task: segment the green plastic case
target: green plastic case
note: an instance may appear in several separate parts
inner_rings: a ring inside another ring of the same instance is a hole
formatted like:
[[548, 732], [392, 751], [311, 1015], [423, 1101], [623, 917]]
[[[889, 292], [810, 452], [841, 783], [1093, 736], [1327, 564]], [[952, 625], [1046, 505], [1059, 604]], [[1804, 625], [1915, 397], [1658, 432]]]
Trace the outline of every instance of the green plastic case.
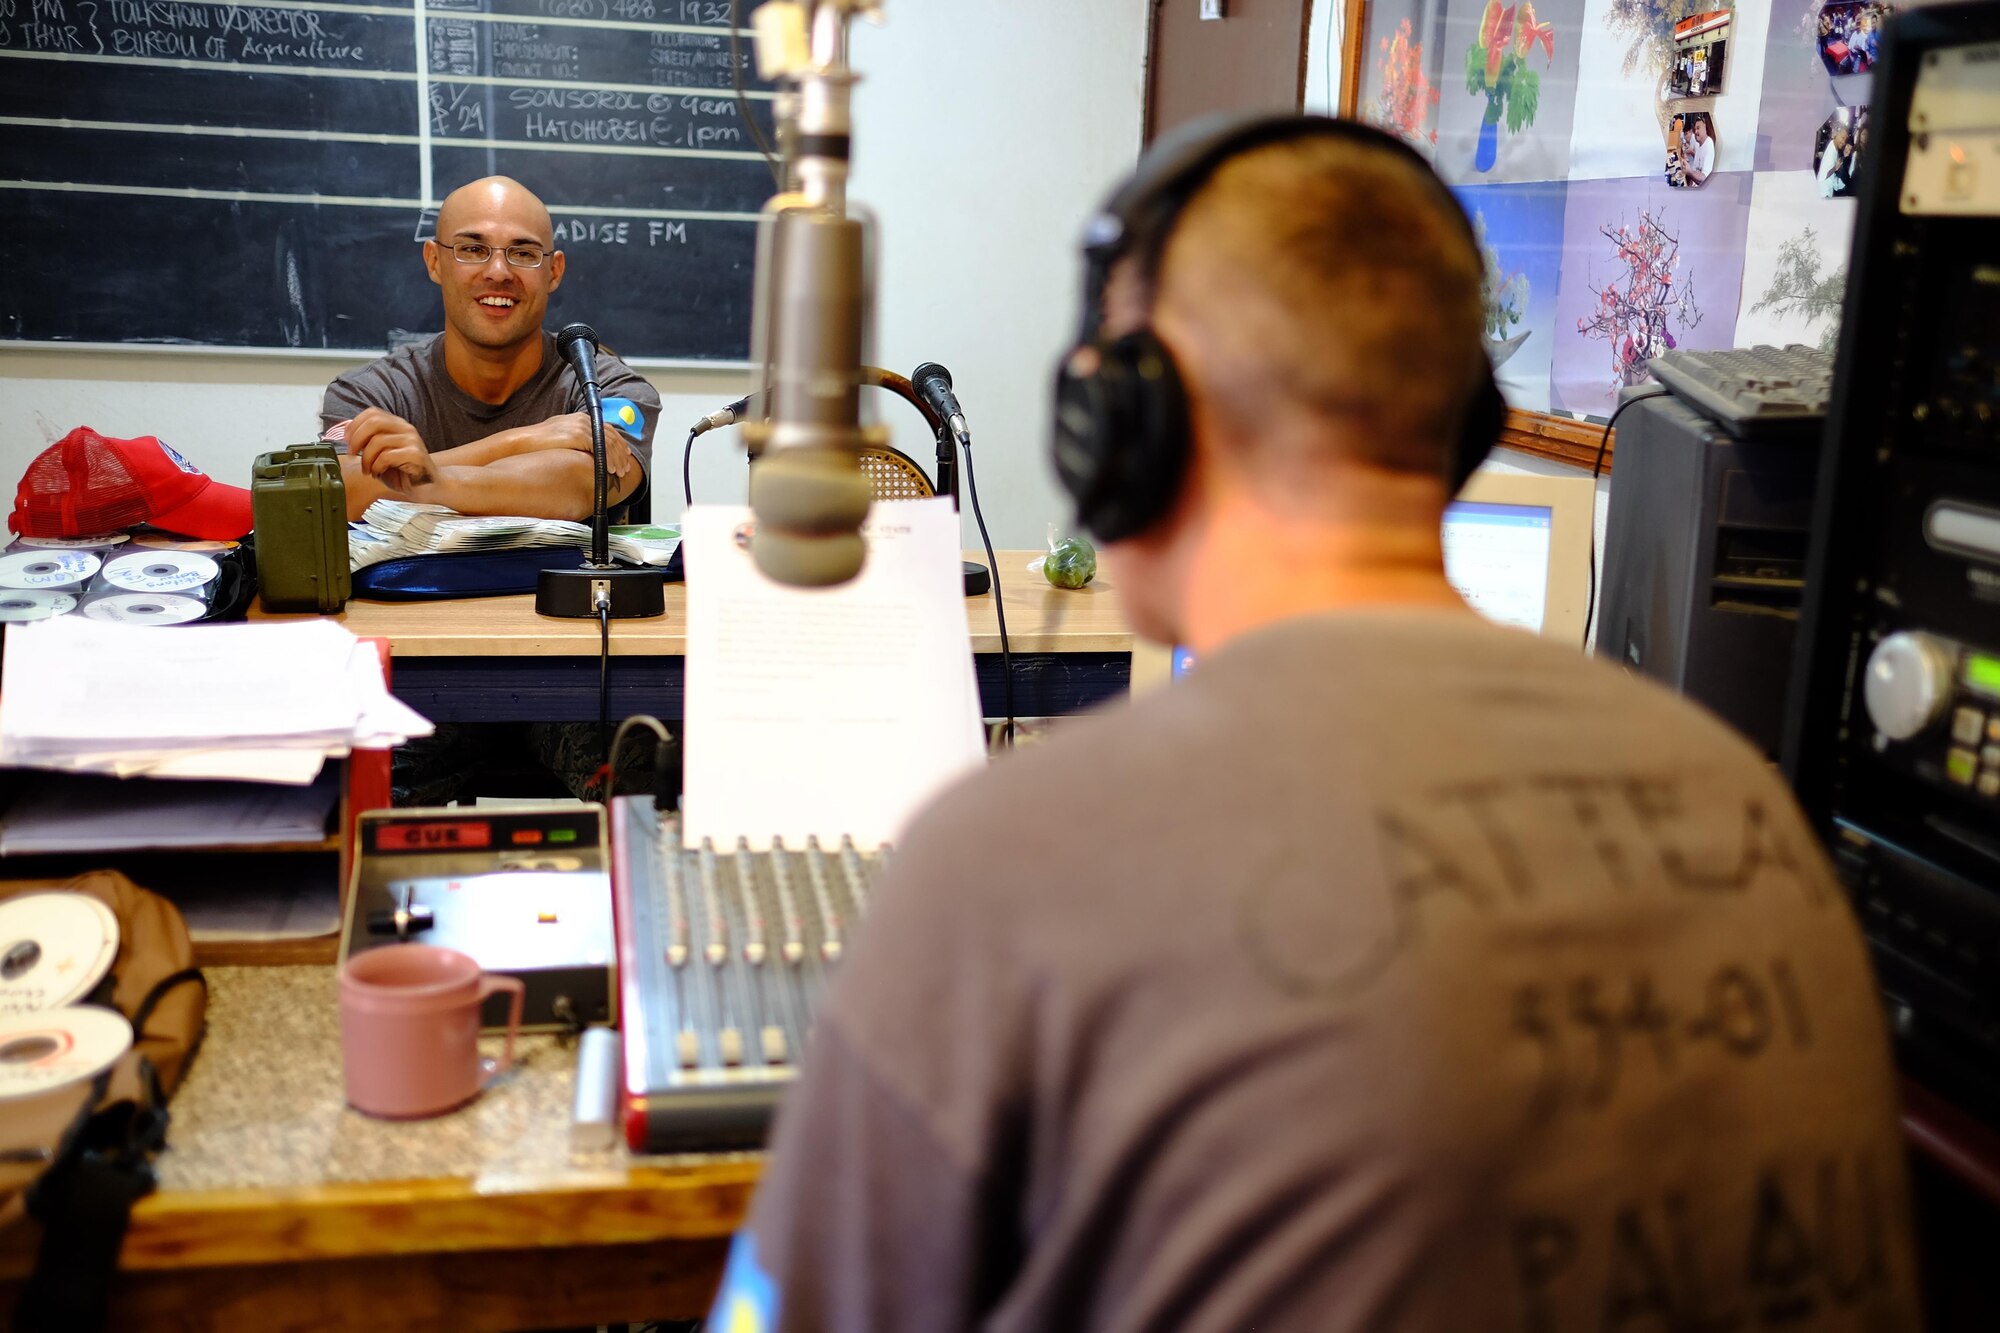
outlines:
[[351, 592], [345, 493], [336, 446], [322, 441], [265, 453], [254, 460], [251, 486], [260, 600], [266, 610], [329, 613], [342, 609]]

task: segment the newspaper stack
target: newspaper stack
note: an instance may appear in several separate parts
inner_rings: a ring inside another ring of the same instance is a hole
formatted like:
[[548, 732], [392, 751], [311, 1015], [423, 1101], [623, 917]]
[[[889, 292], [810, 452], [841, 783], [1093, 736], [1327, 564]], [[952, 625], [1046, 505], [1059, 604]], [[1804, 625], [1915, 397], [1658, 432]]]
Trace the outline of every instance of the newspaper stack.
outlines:
[[[467, 516], [445, 507], [384, 499], [371, 503], [359, 523], [350, 526], [350, 567], [355, 570], [389, 559], [411, 556], [544, 547], [589, 547], [592, 529], [585, 523], [517, 516]], [[609, 554], [633, 564], [666, 565], [679, 541], [678, 529], [670, 527], [619, 527], [610, 530]]]
[[328, 757], [343, 757], [353, 748], [389, 748], [433, 731], [433, 725], [388, 693], [376, 648], [333, 622], [195, 625], [165, 636], [137, 626], [60, 617], [9, 627], [0, 672], [0, 764], [72, 772], [310, 784]]

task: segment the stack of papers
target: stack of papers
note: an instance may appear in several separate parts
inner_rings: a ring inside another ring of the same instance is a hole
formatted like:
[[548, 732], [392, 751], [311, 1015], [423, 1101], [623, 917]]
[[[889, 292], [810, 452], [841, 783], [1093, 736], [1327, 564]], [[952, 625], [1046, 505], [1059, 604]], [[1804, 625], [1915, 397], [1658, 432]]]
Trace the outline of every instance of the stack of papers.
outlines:
[[341, 791], [330, 771], [308, 786], [261, 783], [111, 778], [70, 773], [38, 781], [0, 817], [0, 856], [91, 851], [267, 846], [316, 843], [325, 837]]
[[688, 583], [683, 844], [732, 848], [740, 837], [760, 851], [779, 838], [798, 848], [811, 836], [831, 847], [848, 835], [865, 851], [895, 840], [917, 810], [942, 788], [985, 762], [985, 747], [963, 590], [958, 514], [944, 498], [875, 503], [861, 532], [869, 548], [863, 572], [844, 586], [813, 589], [782, 587], [764, 576], [736, 535], [752, 521], [746, 507], [695, 506], [683, 519], [694, 576]]
[[[350, 525], [350, 566], [355, 570], [389, 559], [420, 555], [547, 547], [587, 548], [592, 542], [589, 525], [561, 520], [511, 516], [466, 516], [445, 507], [384, 499], [371, 504], [358, 524]], [[621, 526], [610, 529], [609, 554], [633, 564], [665, 566], [679, 542], [678, 528]]]
[[385, 748], [434, 731], [431, 724], [388, 693], [376, 649], [331, 621], [186, 626], [169, 633], [133, 625], [61, 617], [9, 626], [0, 674], [0, 764], [62, 771], [309, 784], [328, 758], [347, 755], [352, 748]]

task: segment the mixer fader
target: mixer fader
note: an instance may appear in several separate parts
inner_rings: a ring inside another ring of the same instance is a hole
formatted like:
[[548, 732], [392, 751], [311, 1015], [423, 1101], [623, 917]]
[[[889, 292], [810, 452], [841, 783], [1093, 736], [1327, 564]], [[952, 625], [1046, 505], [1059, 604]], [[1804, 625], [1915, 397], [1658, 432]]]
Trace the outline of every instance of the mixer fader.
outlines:
[[884, 854], [859, 852], [851, 841], [752, 851], [745, 842], [721, 852], [709, 844], [683, 849], [677, 820], [657, 814], [648, 798], [628, 796], [612, 803], [613, 870], [618, 917], [626, 1137], [633, 1151], [689, 1151], [761, 1146], [777, 1099], [794, 1076], [821, 994], [866, 912], [870, 889], [885, 865]]

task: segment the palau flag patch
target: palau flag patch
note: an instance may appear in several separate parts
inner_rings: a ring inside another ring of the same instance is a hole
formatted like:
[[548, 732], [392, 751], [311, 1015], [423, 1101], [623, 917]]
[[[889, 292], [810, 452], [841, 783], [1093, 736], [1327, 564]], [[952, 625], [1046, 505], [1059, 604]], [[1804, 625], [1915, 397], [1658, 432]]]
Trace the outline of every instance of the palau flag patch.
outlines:
[[717, 1297], [707, 1325], [709, 1333], [770, 1333], [778, 1327], [779, 1292], [775, 1283], [758, 1263], [755, 1235], [745, 1230], [736, 1237]]
[[601, 399], [602, 418], [605, 424], [619, 429], [635, 440], [643, 438], [645, 426], [643, 413], [636, 403], [629, 399], [620, 397], [611, 397]]

